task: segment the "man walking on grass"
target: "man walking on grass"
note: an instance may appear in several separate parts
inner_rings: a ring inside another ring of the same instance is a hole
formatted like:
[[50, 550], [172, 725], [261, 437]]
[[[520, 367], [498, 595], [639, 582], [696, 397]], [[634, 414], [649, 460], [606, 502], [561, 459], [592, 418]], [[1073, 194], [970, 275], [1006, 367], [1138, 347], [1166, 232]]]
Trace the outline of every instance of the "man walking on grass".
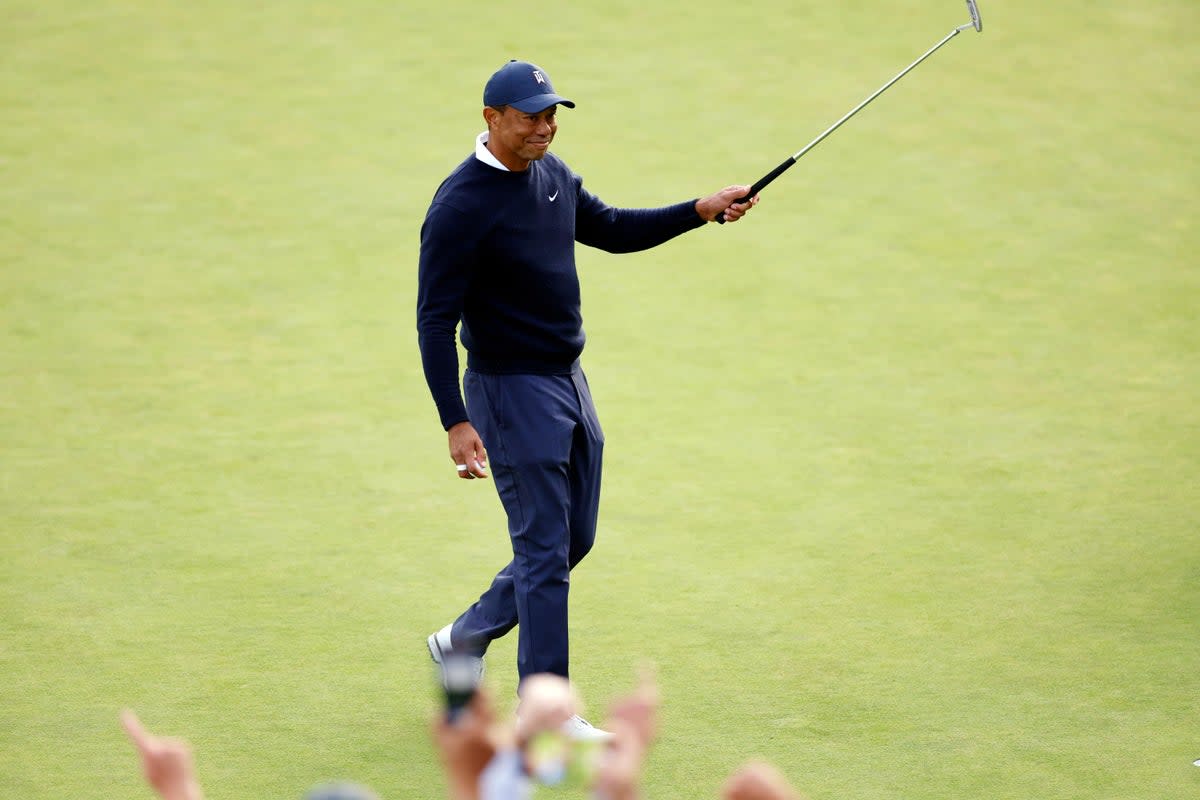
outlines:
[[[568, 677], [568, 594], [570, 570], [591, 550], [596, 532], [604, 438], [580, 360], [585, 340], [574, 252], [576, 242], [614, 253], [646, 250], [722, 216], [737, 222], [758, 199], [734, 204], [750, 187], [731, 186], [701, 198], [653, 209], [611, 208], [585, 189], [581, 178], [549, 150], [558, 128], [557, 109], [576, 105], [556, 93], [546, 72], [533, 64], [514, 60], [501, 67], [487, 82], [483, 96], [485, 131], [476, 138], [475, 151], [439, 186], [422, 225], [418, 283], [417, 322], [423, 369], [449, 443], [449, 454], [459, 479], [493, 478], [507, 517], [513, 557], [474, 604], [427, 640], [431, 656], [440, 665], [452, 652], [482, 659], [490, 643], [519, 625], [517, 667], [521, 678], [541, 672]], [[608, 738], [576, 715], [567, 723], [567, 734], [584, 739]], [[455, 330], [468, 354], [460, 392]]]

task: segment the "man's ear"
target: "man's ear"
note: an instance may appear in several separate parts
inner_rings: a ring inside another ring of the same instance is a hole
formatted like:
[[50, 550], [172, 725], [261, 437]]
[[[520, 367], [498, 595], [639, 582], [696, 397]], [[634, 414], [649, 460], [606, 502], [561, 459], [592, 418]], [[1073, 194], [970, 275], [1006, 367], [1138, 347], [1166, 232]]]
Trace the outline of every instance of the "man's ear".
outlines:
[[490, 131], [497, 125], [502, 112], [492, 107], [483, 107], [483, 116]]

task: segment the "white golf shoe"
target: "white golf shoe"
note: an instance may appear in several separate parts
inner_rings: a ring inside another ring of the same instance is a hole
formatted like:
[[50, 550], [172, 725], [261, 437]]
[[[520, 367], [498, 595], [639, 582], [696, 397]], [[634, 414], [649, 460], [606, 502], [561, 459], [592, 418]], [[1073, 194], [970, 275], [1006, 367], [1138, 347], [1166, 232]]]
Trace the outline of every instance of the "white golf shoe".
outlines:
[[577, 714], [569, 718], [561, 727], [562, 733], [572, 740], [582, 742], [609, 742], [613, 737], [612, 733], [595, 727]]
[[[438, 666], [441, 672], [443, 686], [451, 689], [449, 677], [447, 673], [447, 661], [449, 656], [458, 654], [453, 652], [450, 635], [451, 625], [448, 624], [427, 638], [427, 645], [432, 659]], [[473, 685], [478, 686], [484, 672], [484, 657], [464, 656], [458, 661], [468, 660], [475, 671]], [[463, 676], [457, 675], [458, 680], [460, 681]]]

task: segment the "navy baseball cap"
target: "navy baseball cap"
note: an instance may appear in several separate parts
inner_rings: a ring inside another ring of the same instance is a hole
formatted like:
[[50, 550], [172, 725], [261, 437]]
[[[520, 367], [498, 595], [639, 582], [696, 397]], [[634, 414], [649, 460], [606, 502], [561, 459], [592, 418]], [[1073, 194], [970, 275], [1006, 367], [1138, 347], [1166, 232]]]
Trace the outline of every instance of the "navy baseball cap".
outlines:
[[507, 105], [526, 113], [537, 113], [557, 103], [574, 109], [575, 103], [556, 94], [547, 74], [534, 64], [513, 59], [494, 73], [485, 85], [483, 97], [483, 105], [494, 107]]

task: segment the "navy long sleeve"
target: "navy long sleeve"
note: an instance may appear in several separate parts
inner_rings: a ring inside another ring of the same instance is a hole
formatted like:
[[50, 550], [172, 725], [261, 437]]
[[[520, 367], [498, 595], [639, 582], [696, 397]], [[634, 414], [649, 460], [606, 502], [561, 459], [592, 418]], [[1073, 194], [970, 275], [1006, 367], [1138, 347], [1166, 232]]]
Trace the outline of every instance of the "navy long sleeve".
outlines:
[[691, 201], [654, 209], [619, 209], [608, 206], [583, 188], [582, 179], [551, 153], [522, 172], [504, 172], [469, 156], [438, 188], [422, 226], [417, 299], [418, 340], [426, 379], [445, 429], [468, 419], [459, 386], [459, 366], [454, 332], [459, 324], [470, 368], [479, 372], [551, 374], [570, 373], [584, 346], [579, 284], [574, 255], [575, 241], [613, 253], [646, 250], [705, 223]]

